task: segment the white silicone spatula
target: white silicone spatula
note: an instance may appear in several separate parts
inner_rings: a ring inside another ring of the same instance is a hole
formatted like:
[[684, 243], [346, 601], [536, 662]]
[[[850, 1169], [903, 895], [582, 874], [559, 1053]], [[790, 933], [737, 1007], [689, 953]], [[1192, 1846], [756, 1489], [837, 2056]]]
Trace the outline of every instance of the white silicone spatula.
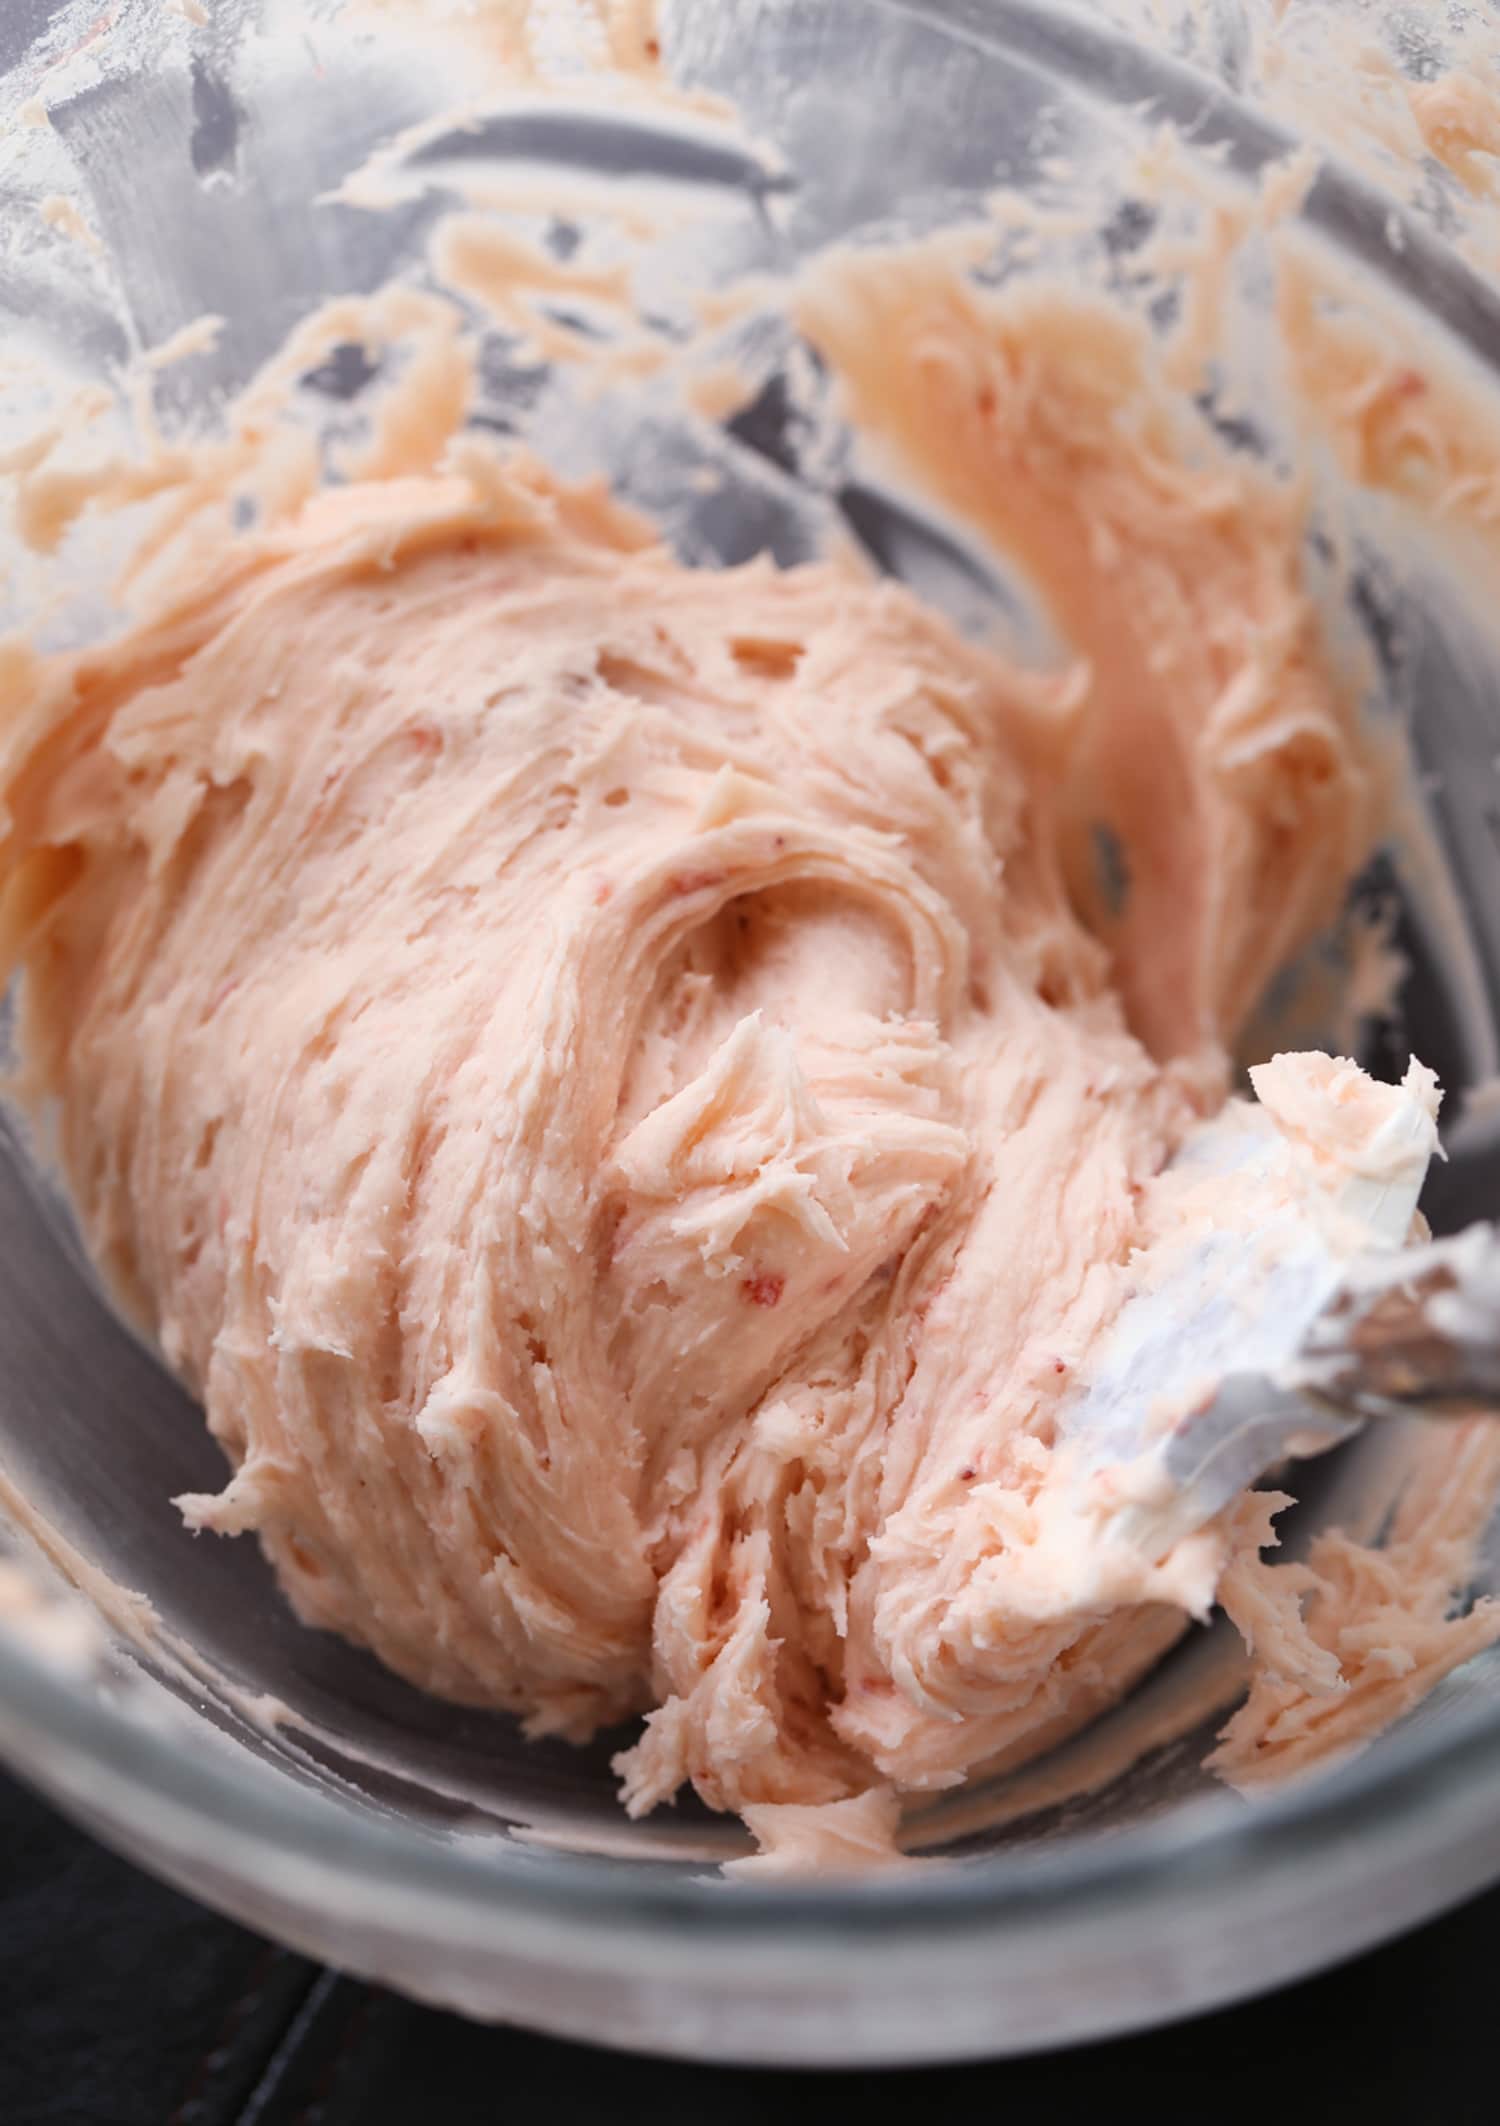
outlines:
[[1226, 1212], [1191, 1219], [1180, 1243], [1143, 1267], [1141, 1288], [1127, 1302], [1063, 1425], [1078, 1505], [1109, 1535], [1154, 1560], [1213, 1516], [1265, 1471], [1288, 1458], [1321, 1452], [1357, 1432], [1364, 1420], [1402, 1412], [1471, 1414], [1477, 1406], [1500, 1409], [1500, 1233], [1486, 1225], [1439, 1243], [1410, 1246], [1421, 1185], [1437, 1142], [1430, 1077], [1415, 1066], [1403, 1089], [1384, 1091], [1386, 1116], [1348, 1166], [1283, 1131], [1266, 1111], [1238, 1103], [1190, 1139], [1174, 1166], [1199, 1206], [1221, 1200]]

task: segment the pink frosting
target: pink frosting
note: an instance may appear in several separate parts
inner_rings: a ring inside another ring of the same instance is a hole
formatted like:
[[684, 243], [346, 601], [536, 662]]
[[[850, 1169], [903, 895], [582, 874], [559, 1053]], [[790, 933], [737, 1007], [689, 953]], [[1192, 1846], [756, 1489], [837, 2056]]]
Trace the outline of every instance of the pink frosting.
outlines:
[[1158, 1176], [1187, 1129], [1223, 1096], [1225, 1049], [1274, 968], [1334, 907], [1372, 832], [1371, 791], [1300, 580], [1296, 500], [1167, 410], [1134, 329], [1080, 300], [982, 298], [937, 253], [837, 267], [806, 295], [805, 326], [843, 376], [855, 416], [1030, 579], [1067, 650], [1057, 670], [1023, 674], [893, 588], [838, 566], [685, 570], [603, 499], [475, 454], [426, 475], [354, 481], [238, 545], [106, 649], [26, 666], [29, 706], [2, 754], [6, 954], [26, 969], [24, 1039], [32, 1088], [56, 1099], [60, 1147], [90, 1242], [115, 1287], [202, 1401], [235, 1472], [221, 1494], [182, 1501], [194, 1526], [258, 1534], [301, 1616], [359, 1639], [416, 1682], [574, 1738], [637, 1711], [650, 1717], [619, 1770], [633, 1812], [691, 1783], [785, 1854], [817, 1847], [804, 1811], [826, 1805], [834, 1859], [889, 1837], [884, 1788], [931, 1789], [1043, 1747], [1122, 1693], [1183, 1627], [1174, 1585], [1198, 1605], [1244, 1538], [1236, 1525], [1198, 1535], [1178, 1571], [1039, 1605], [1023, 1595], [1045, 1558], [1057, 1419], [1159, 1221]]

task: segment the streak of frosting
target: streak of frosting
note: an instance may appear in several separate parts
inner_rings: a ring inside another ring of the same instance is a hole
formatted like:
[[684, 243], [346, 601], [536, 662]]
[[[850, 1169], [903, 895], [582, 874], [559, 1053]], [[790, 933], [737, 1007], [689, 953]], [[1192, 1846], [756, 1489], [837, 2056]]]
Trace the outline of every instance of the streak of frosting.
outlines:
[[[1476, 1417], [1443, 1452], [1424, 1455], [1401, 1494], [1383, 1542], [1368, 1546], [1333, 1528], [1317, 1535], [1305, 1563], [1272, 1564], [1257, 1552], [1269, 1533], [1269, 1519], [1221, 1579], [1218, 1596], [1244, 1636], [1254, 1661], [1250, 1693], [1226, 1726], [1209, 1767], [1245, 1788], [1307, 1771], [1357, 1748], [1422, 1702], [1443, 1678], [1500, 1637], [1500, 1604], [1486, 1596], [1468, 1605], [1465, 1590], [1500, 1487], [1500, 1432], [1490, 1420]], [[1246, 1507], [1274, 1512], [1280, 1500], [1260, 1493]]]
[[[1097, 0], [1098, 11], [1154, 49], [1180, 55], [1218, 80], [1238, 99], [1277, 120], [1315, 153], [1352, 171], [1488, 271], [1500, 260], [1500, 31], [1486, 8], [1400, 8], [1369, 0], [1278, 0], [1274, 6], [1227, 0]], [[1393, 252], [1404, 246], [1399, 218], [1388, 237]]]
[[[1240, 1026], [1298, 939], [1332, 916], [1371, 833], [1373, 799], [1322, 658], [1314, 612], [1301, 581], [1302, 499], [1253, 464], [1210, 449], [1207, 435], [1147, 381], [1152, 358], [1145, 330], [1118, 311], [1040, 288], [998, 298], [972, 286], [929, 244], [897, 261], [849, 258], [813, 283], [799, 309], [804, 326], [847, 383], [854, 419], [916, 479], [1018, 566], [1076, 659], [1062, 857], [1073, 896], [1114, 953], [1116, 976], [1136, 1026], [1159, 1054], [1212, 1052]], [[1098, 852], [1101, 826], [1127, 851], [1141, 851], [1122, 901]]]
[[346, 0], [344, 13], [358, 22], [362, 16], [384, 28], [408, 26], [424, 35], [447, 35], [509, 79], [536, 77], [562, 67], [570, 74], [608, 68], [616, 86], [621, 76], [646, 75], [659, 88], [662, 52], [657, 0]]

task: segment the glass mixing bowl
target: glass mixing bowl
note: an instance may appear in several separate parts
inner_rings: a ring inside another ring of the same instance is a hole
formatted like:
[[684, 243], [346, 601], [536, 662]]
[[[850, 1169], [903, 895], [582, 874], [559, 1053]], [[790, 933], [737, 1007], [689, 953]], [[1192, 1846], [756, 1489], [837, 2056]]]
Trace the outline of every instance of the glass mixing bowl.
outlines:
[[[1166, 2019], [1287, 1980], [1416, 1921], [1500, 1875], [1500, 1649], [1472, 1662], [1359, 1758], [1295, 1790], [1248, 1804], [1199, 1769], [1215, 1720], [1145, 1748], [1174, 1692], [1232, 1658], [1223, 1630], [1196, 1633], [1080, 1750], [1105, 1751], [1069, 1789], [1023, 1772], [925, 1811], [912, 1837], [949, 1863], [859, 1881], [726, 1883], [712, 1863], [747, 1849], [743, 1831], [690, 1802], [633, 1825], [620, 1813], [606, 1765], [618, 1736], [585, 1750], [523, 1742], [510, 1722], [426, 1700], [354, 1649], [296, 1624], [253, 1545], [190, 1537], [168, 1500], [222, 1482], [218, 1455], [185, 1397], [109, 1311], [23, 1129], [0, 1128], [0, 1477], [19, 1552], [43, 1552], [96, 1604], [106, 1630], [90, 1650], [11, 1590], [22, 1624], [0, 1634], [0, 1750], [86, 1825], [175, 1884], [305, 1951], [468, 2013], [664, 2053], [753, 2062], [897, 2063], [1024, 2050]], [[433, 131], [453, 87], [453, 52], [372, 38], [325, 8], [220, 0], [210, 9], [25, 0], [1, 19], [0, 308], [8, 347], [39, 347], [57, 386], [105, 377], [209, 311], [227, 320], [218, 344], [158, 374], [155, 414], [169, 432], [243, 384], [324, 296], [371, 289], [418, 260], [437, 215], [480, 173], [558, 202], [559, 223], [641, 186], [673, 202], [642, 270], [671, 332], [673, 305], [751, 272], [774, 280], [836, 238], [924, 231], [980, 211], [997, 186], [1065, 204], [1172, 118], [1224, 184], [1250, 183], [1295, 142], [1264, 110], [1230, 92], [1246, 25], [1232, 5], [1206, 11], [1213, 34], [1175, 58], [1094, 14], [1006, 0], [668, 0], [664, 33], [677, 76], [738, 104], [738, 147], [685, 109], [678, 120], [552, 91]], [[1500, 663], [1476, 582], [1321, 469], [1326, 503], [1358, 537], [1331, 616], [1370, 648], [1373, 714], [1405, 720], [1440, 866], [1384, 856], [1358, 890], [1399, 902], [1405, 1025], [1372, 1034], [1393, 1054], [1410, 1039], [1449, 1085], [1449, 1160], [1430, 1198], [1439, 1229], [1500, 1207], [1500, 1150], [1486, 1128], [1500, 988]], [[693, 417], [651, 385], [583, 403], [565, 379], [487, 348], [484, 420], [525, 432], [568, 470], [601, 465], [697, 561], [799, 557], [837, 528], [971, 625], [979, 613], [1024, 630], [1019, 592], [866, 473], [852, 440], [795, 413], [784, 372], [798, 351], [773, 306], [743, 327], [737, 352], [762, 364], [760, 395], [727, 424]], [[1325, 166], [1301, 209], [1309, 240], [1363, 269], [1370, 292], [1484, 385], [1500, 367], [1500, 301], [1424, 215], [1383, 198], [1366, 178]], [[1116, 183], [1111, 207], [1056, 237], [1073, 268], [1119, 284], [1157, 209]], [[1348, 1510], [1384, 1446], [1371, 1437], [1310, 1473], [1289, 1542]], [[88, 600], [101, 563], [87, 529], [63, 551], [53, 636], [100, 623]], [[333, 423], [348, 417], [370, 365], [348, 346], [305, 380]], [[383, 142], [412, 127], [382, 212], [334, 194]], [[73, 196], [99, 247], [66, 240], [42, 211], [51, 194]], [[19, 431], [39, 416], [36, 380], [11, 374], [5, 418]], [[1275, 449], [1270, 418], [1222, 426], [1243, 448]], [[15, 576], [12, 618], [35, 618], [36, 583]], [[1500, 1549], [1489, 1543], [1478, 1584], [1495, 1585]]]

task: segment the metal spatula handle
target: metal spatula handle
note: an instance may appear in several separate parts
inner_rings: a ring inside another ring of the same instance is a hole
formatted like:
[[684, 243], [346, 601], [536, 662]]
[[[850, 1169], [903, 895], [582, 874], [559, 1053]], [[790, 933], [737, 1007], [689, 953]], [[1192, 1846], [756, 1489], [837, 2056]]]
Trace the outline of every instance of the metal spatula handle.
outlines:
[[1477, 1408], [1500, 1411], [1500, 1229], [1478, 1224], [1458, 1236], [1389, 1258], [1374, 1257], [1359, 1265], [1304, 1340], [1298, 1384], [1325, 1405], [1354, 1416], [1380, 1416], [1394, 1409], [1433, 1416], [1474, 1414]]

